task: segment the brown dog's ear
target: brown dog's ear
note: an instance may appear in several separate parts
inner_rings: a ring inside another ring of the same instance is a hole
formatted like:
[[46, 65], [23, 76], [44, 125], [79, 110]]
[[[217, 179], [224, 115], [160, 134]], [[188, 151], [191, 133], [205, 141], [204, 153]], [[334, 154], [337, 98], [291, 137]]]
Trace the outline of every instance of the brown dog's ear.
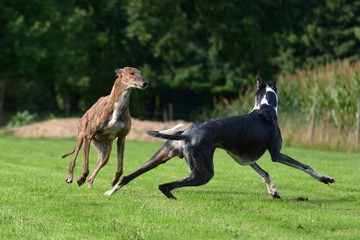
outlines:
[[115, 71], [115, 75], [117, 76], [122, 72], [122, 68], [117, 69]]

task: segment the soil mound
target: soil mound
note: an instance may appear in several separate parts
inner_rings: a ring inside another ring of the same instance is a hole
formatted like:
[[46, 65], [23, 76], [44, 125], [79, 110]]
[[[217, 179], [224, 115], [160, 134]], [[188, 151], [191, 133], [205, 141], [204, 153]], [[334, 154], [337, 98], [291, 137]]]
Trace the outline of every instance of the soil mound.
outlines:
[[[77, 124], [78, 118], [66, 118], [64, 119], [54, 119], [35, 123], [23, 126], [13, 128], [11, 131], [13, 136], [27, 138], [45, 137], [52, 138], [67, 138], [76, 137], [77, 133]], [[131, 131], [127, 137], [127, 140], [150, 141], [155, 141], [160, 140], [146, 135], [146, 131], [151, 130], [161, 130], [170, 128], [174, 126], [179, 123], [184, 123], [184, 129], [191, 124], [181, 120], [165, 122], [149, 121], [139, 120], [133, 118]]]

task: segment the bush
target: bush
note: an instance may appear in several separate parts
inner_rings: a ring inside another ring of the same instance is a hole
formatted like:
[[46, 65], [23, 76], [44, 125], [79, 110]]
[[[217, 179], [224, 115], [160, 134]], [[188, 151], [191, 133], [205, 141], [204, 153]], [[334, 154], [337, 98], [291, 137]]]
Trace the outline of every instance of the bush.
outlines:
[[37, 117], [37, 114], [33, 114], [29, 113], [30, 112], [26, 110], [21, 112], [20, 111], [18, 112], [11, 118], [6, 127], [9, 128], [10, 128], [14, 127], [28, 124], [32, 122], [34, 122]]

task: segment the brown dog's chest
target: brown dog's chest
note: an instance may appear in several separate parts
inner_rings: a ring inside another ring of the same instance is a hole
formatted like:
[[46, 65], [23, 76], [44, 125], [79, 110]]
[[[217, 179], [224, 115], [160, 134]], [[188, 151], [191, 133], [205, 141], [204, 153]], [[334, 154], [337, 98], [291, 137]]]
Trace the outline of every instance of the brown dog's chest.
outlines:
[[118, 116], [115, 121], [114, 119], [115, 118], [111, 115], [108, 120], [105, 123], [97, 132], [95, 136], [96, 139], [102, 141], [111, 141], [115, 139], [120, 136], [126, 136], [129, 132], [131, 128], [131, 118], [129, 114], [124, 114], [120, 116]]
[[130, 91], [125, 91], [120, 94], [120, 98], [113, 104], [112, 110], [108, 112], [103, 115], [105, 120], [98, 128], [94, 136], [97, 140], [102, 141], [112, 141], [118, 137], [125, 137], [129, 132], [131, 128], [131, 117], [129, 112], [128, 105], [130, 95]]

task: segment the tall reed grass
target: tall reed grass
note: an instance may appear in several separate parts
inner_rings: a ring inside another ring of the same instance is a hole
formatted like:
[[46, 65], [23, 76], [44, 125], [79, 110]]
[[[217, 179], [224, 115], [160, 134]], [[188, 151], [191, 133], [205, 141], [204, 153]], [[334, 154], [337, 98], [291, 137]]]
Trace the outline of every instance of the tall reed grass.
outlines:
[[293, 107], [301, 111], [305, 116], [309, 117], [313, 107], [316, 106], [318, 119], [325, 123], [331, 124], [344, 131], [351, 131], [356, 125], [357, 121], [356, 117], [357, 109], [357, 105], [360, 99], [360, 61], [356, 62], [352, 64], [348, 61], [340, 61], [311, 70], [299, 70], [292, 75], [279, 77], [279, 81], [281, 85], [279, 89], [279, 94], [282, 106], [289, 108]]
[[280, 113], [284, 112], [284, 118], [282, 124], [284, 138], [290, 142], [299, 141], [300, 144], [308, 145], [313, 144], [350, 149], [357, 148], [356, 136], [357, 126], [358, 105], [360, 100], [360, 61], [350, 63], [348, 60], [334, 62], [315, 69], [307, 70], [299, 70], [291, 75], [283, 75], [279, 77], [279, 85]]
[[[357, 108], [360, 101], [360, 61], [352, 62], [345, 60], [330, 63], [316, 69], [304, 70], [297, 70], [294, 74], [288, 75], [282, 75], [278, 77], [279, 113], [279, 123], [282, 130], [283, 137], [286, 144], [307, 146], [316, 145], [333, 148], [352, 149], [358, 148], [356, 141], [357, 116], [358, 112]], [[215, 116], [243, 114], [250, 111], [254, 102], [254, 89], [251, 89], [240, 95], [238, 99], [230, 103], [223, 101], [217, 103], [211, 117]]]

